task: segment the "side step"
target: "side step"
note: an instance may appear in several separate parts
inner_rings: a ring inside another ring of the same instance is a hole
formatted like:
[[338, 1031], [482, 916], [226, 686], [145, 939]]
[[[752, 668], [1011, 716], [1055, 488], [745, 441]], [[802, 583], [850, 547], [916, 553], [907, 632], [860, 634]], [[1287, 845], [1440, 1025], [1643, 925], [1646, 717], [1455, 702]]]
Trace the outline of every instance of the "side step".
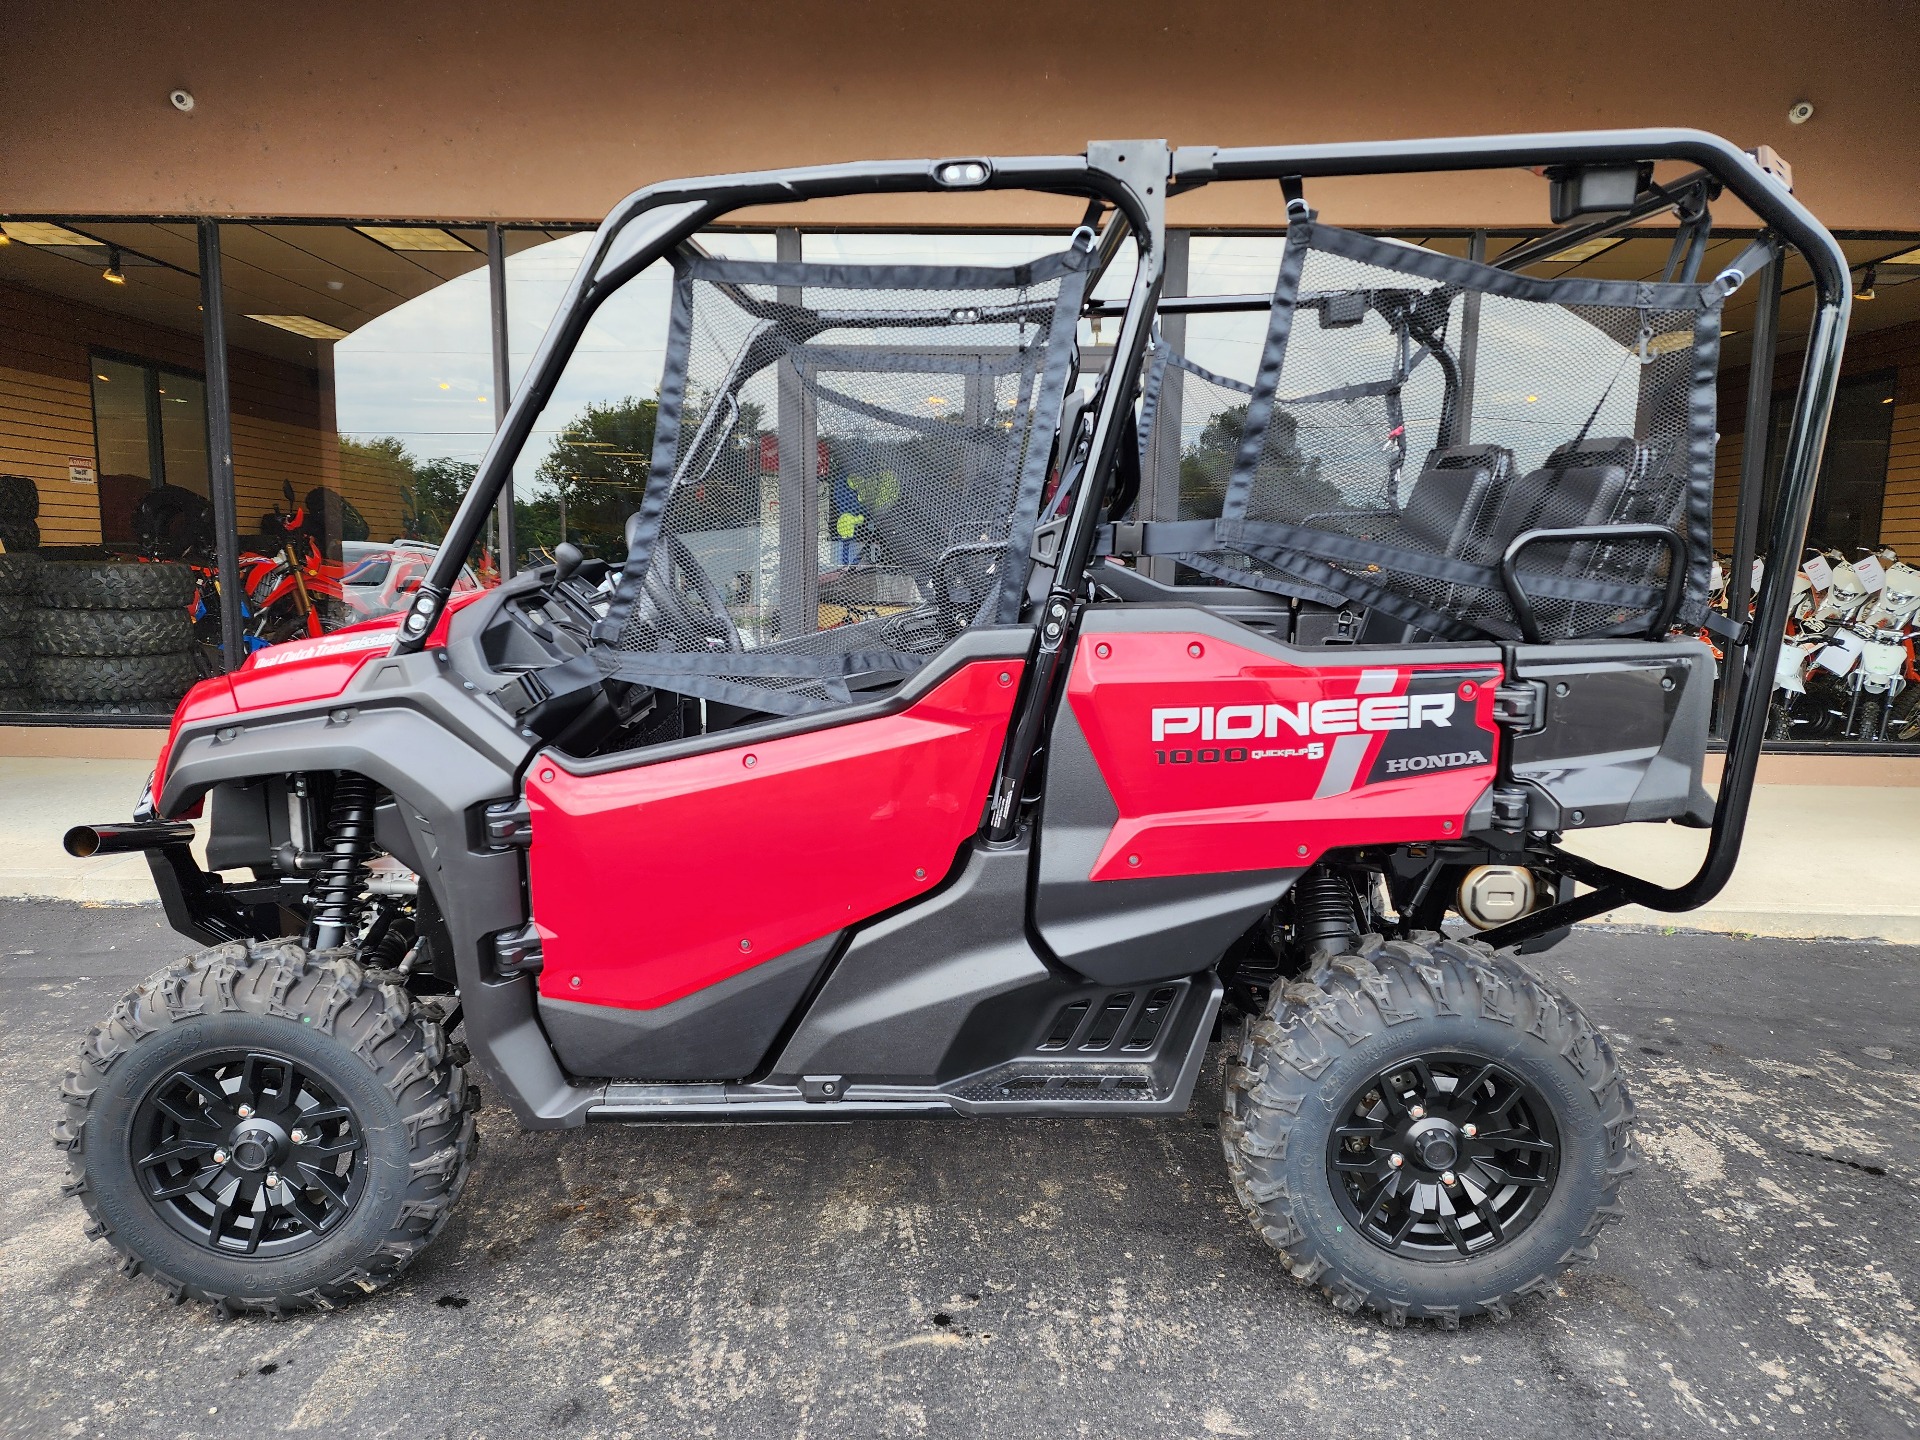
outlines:
[[1055, 1004], [1034, 1040], [1013, 1058], [938, 1087], [843, 1083], [839, 1076], [806, 1076], [796, 1083], [767, 1082], [758, 1084], [610, 1082], [587, 1114], [588, 1120], [619, 1123], [736, 1123], [758, 1121], [839, 1121], [874, 1116], [917, 1117], [987, 1114], [1164, 1114], [1184, 1112], [1191, 1099], [1223, 993], [1218, 977], [1208, 976], [1127, 988], [1077, 992]]

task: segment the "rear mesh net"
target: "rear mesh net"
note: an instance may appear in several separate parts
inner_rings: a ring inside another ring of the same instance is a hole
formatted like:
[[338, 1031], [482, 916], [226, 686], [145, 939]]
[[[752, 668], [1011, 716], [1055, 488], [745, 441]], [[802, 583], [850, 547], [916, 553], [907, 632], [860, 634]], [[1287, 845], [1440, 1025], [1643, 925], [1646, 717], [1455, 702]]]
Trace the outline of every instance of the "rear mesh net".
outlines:
[[[1663, 598], [1670, 552], [1660, 541], [1609, 535], [1604, 527], [1647, 523], [1676, 530], [1690, 546], [1681, 618], [1695, 624], [1704, 615], [1708, 574], [1720, 286], [1533, 278], [1304, 221], [1291, 227], [1258, 374], [1243, 381], [1211, 374], [1171, 351], [1156, 355], [1146, 396], [1153, 424], [1181, 423], [1181, 519], [1212, 501], [1192, 459], [1205, 456], [1221, 469], [1221, 447], [1189, 436], [1193, 425], [1239, 424], [1238, 444], [1219, 496], [1212, 545], [1180, 558], [1217, 579], [1331, 603], [1361, 604], [1421, 635], [1463, 639], [1519, 633], [1498, 566], [1512, 540], [1532, 529], [1590, 528], [1591, 538], [1530, 544], [1517, 559], [1517, 578], [1545, 639], [1644, 631]], [[1166, 376], [1178, 374], [1179, 419], [1163, 401]]]
[[1018, 621], [1091, 254], [1080, 244], [1056, 256], [1013, 268], [866, 266], [690, 259], [678, 266], [650, 478], [608, 614], [597, 631], [603, 669], [620, 677], [771, 713], [800, 713], [847, 702], [854, 692], [900, 680], [966, 628]]

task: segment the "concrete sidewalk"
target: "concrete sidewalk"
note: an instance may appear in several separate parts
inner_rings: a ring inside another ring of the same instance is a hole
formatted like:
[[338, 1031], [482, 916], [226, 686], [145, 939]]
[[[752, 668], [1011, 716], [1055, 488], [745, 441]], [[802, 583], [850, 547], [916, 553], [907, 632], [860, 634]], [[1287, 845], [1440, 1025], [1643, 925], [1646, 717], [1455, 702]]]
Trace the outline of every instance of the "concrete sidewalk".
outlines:
[[[1707, 907], [1681, 915], [1663, 915], [1631, 906], [1599, 917], [1602, 921], [1793, 937], [1834, 936], [1920, 942], [1920, 788], [1763, 783], [1757, 787], [1739, 867], [1727, 888]], [[61, 836], [71, 824], [127, 818], [151, 767], [147, 760], [0, 757], [0, 896], [55, 898], [105, 904], [150, 902], [155, 899], [145, 857], [125, 855], [74, 861], [61, 850]], [[1572, 836], [1569, 849], [1652, 880], [1676, 884], [1691, 876], [1705, 850], [1707, 834], [1670, 825], [1636, 825]]]

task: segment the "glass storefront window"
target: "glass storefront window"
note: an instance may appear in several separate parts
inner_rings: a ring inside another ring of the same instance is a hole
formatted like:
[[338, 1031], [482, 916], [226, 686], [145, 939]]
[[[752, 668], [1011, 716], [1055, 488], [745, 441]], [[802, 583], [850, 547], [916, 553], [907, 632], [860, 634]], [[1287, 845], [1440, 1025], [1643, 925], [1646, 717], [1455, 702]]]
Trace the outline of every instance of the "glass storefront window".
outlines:
[[[404, 610], [422, 580], [495, 425], [485, 231], [415, 226], [231, 225], [222, 227], [233, 417], [235, 491], [242, 537], [243, 643], [250, 649]], [[490, 540], [471, 558], [460, 587], [489, 584], [497, 574]]]
[[[468, 225], [222, 223], [237, 508], [246, 585], [246, 648], [403, 608], [474, 474], [496, 417], [486, 230]], [[204, 350], [195, 223], [6, 221], [0, 253], [0, 548], [55, 564], [138, 564], [178, 557], [193, 566], [192, 620], [178, 653], [121, 667], [123, 657], [34, 654], [33, 628], [44, 594], [0, 599], [0, 714], [160, 717], [192, 676], [226, 664], [215, 612]], [[1776, 738], [1836, 744], [1920, 742], [1920, 672], [1909, 657], [1920, 593], [1920, 498], [1907, 346], [1879, 334], [1841, 385], [1807, 544], [1811, 571], [1794, 623], [1805, 666]], [[563, 537], [616, 559], [650, 461], [671, 278], [665, 266], [631, 283], [599, 313], [515, 468], [518, 558], [539, 563]], [[808, 261], [1018, 263], [1058, 248], [1064, 232], [883, 232], [710, 231], [701, 241], [713, 253], [767, 259], [794, 249]], [[1190, 374], [1161, 399], [1171, 427], [1147, 459], [1154, 503], [1184, 517], [1215, 512], [1246, 395]], [[592, 238], [587, 229], [506, 227], [507, 367], [516, 386]], [[1260, 293], [1270, 287], [1285, 243], [1279, 234], [1183, 236], [1186, 294]], [[1161, 317], [1162, 339], [1199, 367], [1244, 384], [1255, 377], [1266, 317], [1256, 313]], [[1898, 644], [1900, 674], [1881, 688], [1834, 649], [1843, 630], [1868, 646]], [[1919, 325], [1895, 280], [1884, 273], [1866, 333]], [[1090, 387], [1119, 326], [1085, 321], [1080, 330], [1083, 377]], [[45, 685], [61, 666], [154, 672], [120, 695], [96, 677]], [[462, 583], [485, 585], [498, 571], [491, 526]], [[289, 613], [285, 586], [296, 564], [313, 584], [310, 612]], [[1123, 296], [1134, 271], [1130, 249], [1102, 280], [1100, 297]], [[1631, 241], [1591, 263], [1631, 271]], [[1464, 237], [1423, 241], [1459, 254]], [[743, 451], [738, 482], [759, 473]], [[1497, 420], [1490, 391], [1475, 410]]]
[[[204, 380], [183, 372], [94, 355], [91, 366], [101, 541], [105, 546], [151, 547], [157, 540], [154, 517], [175, 497], [154, 495], [155, 491], [179, 490], [203, 502], [210, 496]], [[199, 514], [206, 507], [186, 501]]]

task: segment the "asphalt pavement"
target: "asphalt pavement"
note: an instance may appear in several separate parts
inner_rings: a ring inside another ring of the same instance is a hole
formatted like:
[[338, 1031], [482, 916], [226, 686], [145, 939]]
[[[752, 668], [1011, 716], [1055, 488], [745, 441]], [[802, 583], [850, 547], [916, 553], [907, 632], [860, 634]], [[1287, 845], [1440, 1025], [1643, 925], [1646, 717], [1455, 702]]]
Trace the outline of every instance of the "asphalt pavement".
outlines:
[[490, 1104], [473, 1180], [451, 1226], [400, 1286], [322, 1318], [225, 1320], [117, 1273], [105, 1247], [86, 1243], [49, 1137], [59, 1076], [80, 1035], [131, 983], [182, 950], [153, 908], [0, 900], [0, 1434], [245, 1437], [286, 1430], [353, 1436], [1255, 1436], [1824, 1434], [1909, 1437], [1920, 1424], [1920, 1278], [1920, 948], [1632, 931], [1585, 932], [1538, 961], [1610, 1031], [1639, 1102], [1646, 1159], [1597, 1261], [1505, 1321], [1397, 1331], [1341, 1314], [1288, 1278], [1243, 1220], [1227, 1187], [1213, 1123], [1217, 1067], [1187, 1117], [1163, 1120], [997, 1120], [768, 1127], [618, 1128], [523, 1136]]

